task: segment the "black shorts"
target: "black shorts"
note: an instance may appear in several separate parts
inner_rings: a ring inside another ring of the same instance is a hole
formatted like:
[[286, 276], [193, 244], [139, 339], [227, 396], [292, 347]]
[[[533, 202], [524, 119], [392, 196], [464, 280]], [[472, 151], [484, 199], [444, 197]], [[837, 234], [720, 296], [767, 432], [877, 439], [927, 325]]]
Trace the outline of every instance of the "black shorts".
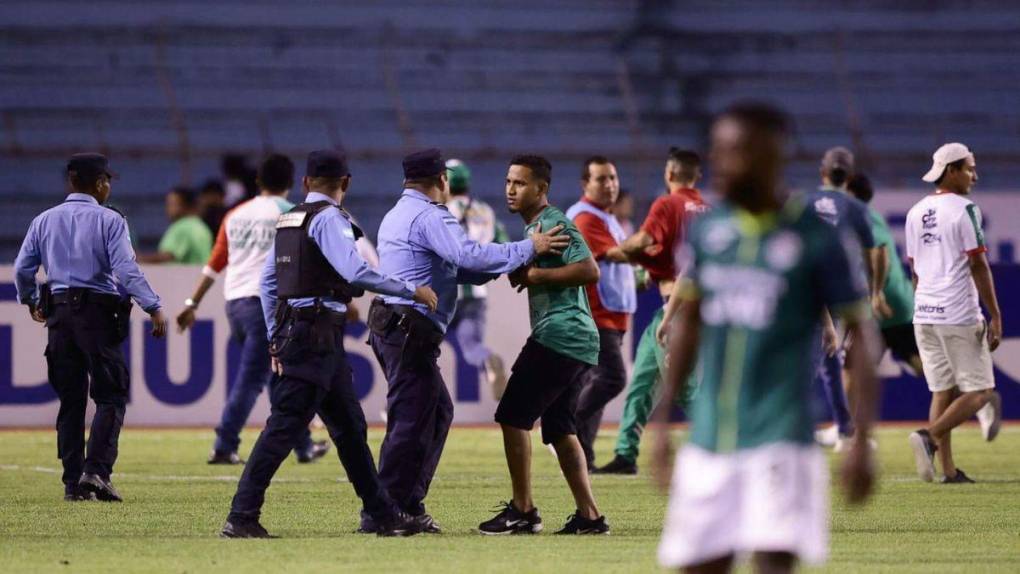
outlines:
[[915, 336], [914, 327], [912, 323], [906, 323], [885, 328], [880, 330], [885, 344], [891, 351], [894, 357], [901, 361], [909, 363], [913, 357], [919, 357], [919, 352]]
[[504, 394], [496, 410], [495, 419], [497, 423], [525, 430], [532, 430], [536, 420], [542, 419], [542, 443], [549, 444], [566, 435], [576, 434], [575, 411], [580, 390], [591, 365], [556, 352], [529, 338], [515, 362]]

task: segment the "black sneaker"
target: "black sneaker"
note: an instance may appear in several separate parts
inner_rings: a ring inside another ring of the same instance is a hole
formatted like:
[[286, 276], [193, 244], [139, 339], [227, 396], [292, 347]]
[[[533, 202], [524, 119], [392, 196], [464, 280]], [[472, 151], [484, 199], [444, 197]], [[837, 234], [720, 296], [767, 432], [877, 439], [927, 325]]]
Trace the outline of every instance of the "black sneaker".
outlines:
[[362, 510], [360, 516], [360, 522], [359, 527], [356, 531], [356, 533], [363, 534], [374, 534], [378, 531], [378, 526], [375, 520], [364, 510]]
[[268, 539], [277, 537], [269, 534], [263, 526], [256, 520], [248, 520], [244, 521], [238, 520], [228, 520], [223, 527], [220, 533], [220, 538], [259, 538]]
[[560, 535], [608, 535], [611, 531], [603, 515], [595, 519], [589, 519], [585, 518], [579, 514], [580, 510], [577, 513], [570, 515], [567, 522], [563, 528], [554, 533]]
[[503, 502], [496, 508], [501, 509], [494, 518], [480, 524], [478, 529], [481, 534], [490, 535], [533, 534], [540, 532], [543, 528], [540, 516], [536, 507], [526, 513], [520, 511], [510, 502]]
[[420, 533], [431, 534], [442, 534], [442, 530], [440, 526], [431, 515], [426, 513], [421, 515], [413, 516], [418, 525]]
[[592, 470], [592, 474], [606, 474], [635, 475], [638, 473], [638, 467], [635, 461], [629, 460], [617, 454], [609, 463], [602, 467], [596, 468]]
[[937, 446], [927, 430], [921, 429], [910, 434], [908, 439], [914, 453], [916, 467], [919, 477], [926, 482], [933, 482], [935, 473], [934, 460], [934, 455], [937, 450]]
[[412, 536], [421, 532], [421, 526], [417, 518], [402, 512], [398, 512], [391, 520], [386, 523], [375, 523], [375, 534], [380, 537]]
[[309, 449], [303, 452], [297, 452], [297, 461], [302, 464], [314, 462], [316, 460], [326, 455], [330, 448], [329, 442], [322, 440], [324, 441], [314, 441]]
[[976, 482], [964, 473], [962, 469], [956, 468], [956, 474], [952, 477], [944, 476], [941, 480], [941, 484], [972, 484]]
[[65, 487], [64, 501], [91, 501], [95, 500], [95, 496], [93, 492], [84, 488], [77, 484], [67, 485]]
[[214, 450], [212, 450], [207, 460], [207, 464], [214, 465], [240, 465], [246, 462], [235, 452], [221, 452]]
[[110, 482], [95, 474], [84, 474], [79, 481], [79, 486], [83, 489], [92, 492], [98, 500], [108, 502], [122, 502], [123, 500], [119, 493]]

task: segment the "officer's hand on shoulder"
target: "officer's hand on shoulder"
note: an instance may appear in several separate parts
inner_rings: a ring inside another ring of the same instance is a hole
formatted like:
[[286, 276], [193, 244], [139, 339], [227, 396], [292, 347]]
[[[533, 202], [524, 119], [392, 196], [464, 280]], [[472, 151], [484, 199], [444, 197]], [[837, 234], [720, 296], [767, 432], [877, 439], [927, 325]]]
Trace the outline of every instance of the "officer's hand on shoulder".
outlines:
[[150, 318], [153, 325], [151, 333], [154, 338], [163, 338], [167, 332], [168, 322], [161, 310], [157, 310], [150, 315]]
[[530, 237], [533, 243], [536, 254], [540, 256], [547, 254], [560, 255], [564, 249], [566, 249], [570, 242], [570, 237], [565, 234], [559, 234], [565, 227], [562, 225], [558, 225], [546, 232], [542, 232], [541, 227], [541, 223], [539, 223]]
[[418, 303], [426, 306], [429, 310], [433, 312], [436, 310], [438, 302], [438, 298], [435, 292], [428, 286], [420, 286], [415, 289], [413, 300]]

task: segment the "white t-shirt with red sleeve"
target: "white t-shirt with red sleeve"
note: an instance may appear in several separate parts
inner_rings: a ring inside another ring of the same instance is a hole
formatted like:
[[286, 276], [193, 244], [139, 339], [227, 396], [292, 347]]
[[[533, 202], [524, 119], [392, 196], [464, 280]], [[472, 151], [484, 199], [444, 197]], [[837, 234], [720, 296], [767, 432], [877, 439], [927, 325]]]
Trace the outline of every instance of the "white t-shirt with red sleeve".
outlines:
[[268, 253], [275, 241], [277, 219], [294, 206], [281, 196], [258, 196], [238, 205], [226, 214], [220, 228], [209, 261], [202, 271], [206, 276], [214, 278], [225, 269], [224, 293], [227, 300], [259, 296], [259, 285], [261, 273]]
[[906, 250], [918, 279], [915, 297], [914, 324], [972, 325], [983, 321], [978, 294], [969, 266], [969, 257], [988, 251], [982, 230], [982, 217], [978, 206], [966, 196], [940, 190], [917, 203], [908, 213], [906, 224]]

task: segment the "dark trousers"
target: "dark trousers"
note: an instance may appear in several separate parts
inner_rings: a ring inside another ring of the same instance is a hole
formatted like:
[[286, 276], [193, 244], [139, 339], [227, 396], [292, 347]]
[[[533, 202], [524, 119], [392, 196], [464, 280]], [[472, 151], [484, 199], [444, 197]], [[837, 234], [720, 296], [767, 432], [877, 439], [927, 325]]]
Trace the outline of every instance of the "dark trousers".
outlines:
[[[119, 334], [113, 312], [110, 308], [91, 302], [78, 300], [54, 306], [47, 321], [48, 343], [45, 351], [49, 381], [61, 401], [56, 423], [58, 455], [63, 465], [62, 482], [68, 486], [76, 484], [84, 472], [109, 479], [118, 454], [118, 440], [124, 417], [129, 385], [129, 375], [121, 347], [122, 338]], [[88, 396], [94, 400], [96, 408], [86, 449], [84, 428]]]
[[602, 419], [604, 407], [613, 399], [622, 392], [626, 385], [626, 372], [622, 352], [623, 331], [608, 329], [599, 329], [600, 348], [597, 366], [590, 370], [579, 398], [575, 415], [578, 429], [578, 439], [584, 451], [589, 468], [594, 465], [594, 453], [593, 446]]
[[453, 404], [437, 364], [439, 353], [438, 344], [405, 341], [408, 335], [397, 326], [382, 336], [375, 333], [370, 334], [370, 344], [388, 380], [387, 409], [387, 432], [380, 452], [380, 477], [387, 490], [400, 509], [412, 515], [419, 515], [425, 512], [424, 501], [437, 468], [453, 418]]
[[[276, 383], [271, 404], [271, 414], [248, 459], [238, 485], [228, 520], [251, 520], [259, 518], [266, 491], [272, 478], [316, 413], [321, 417], [337, 450], [341, 462], [368, 515], [379, 522], [391, 520], [396, 509], [381, 485], [372, 454], [367, 442], [367, 423], [353, 387], [352, 375], [343, 346], [343, 328], [339, 325], [332, 326], [332, 349], [321, 350], [323, 337], [313, 337], [310, 321], [294, 321], [300, 324], [285, 353], [279, 355], [283, 368], [283, 374]], [[285, 322], [278, 331], [287, 332]]]
[[[221, 423], [215, 428], [216, 436], [214, 450], [219, 453], [232, 453], [238, 450], [240, 443], [240, 433], [248, 419], [260, 393], [272, 379], [265, 321], [260, 300], [256, 297], [246, 297], [227, 301], [226, 312], [233, 337], [241, 346], [240, 364], [221, 416]], [[311, 447], [311, 436], [307, 428], [294, 450], [306, 453]], [[270, 400], [274, 397], [275, 383], [270, 389]]]

